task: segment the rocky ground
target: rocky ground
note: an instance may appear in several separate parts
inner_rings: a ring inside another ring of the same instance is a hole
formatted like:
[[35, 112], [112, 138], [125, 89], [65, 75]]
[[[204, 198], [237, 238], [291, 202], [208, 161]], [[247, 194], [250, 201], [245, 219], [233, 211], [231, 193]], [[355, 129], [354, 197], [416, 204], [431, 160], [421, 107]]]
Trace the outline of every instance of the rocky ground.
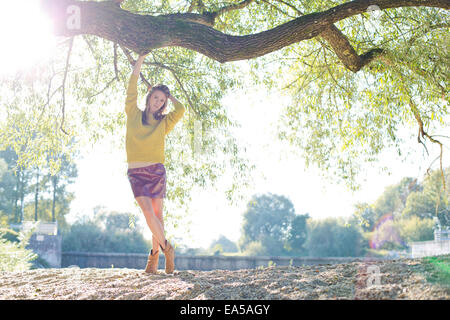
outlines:
[[366, 261], [341, 264], [294, 267], [281, 267], [273, 266], [265, 268], [230, 271], [221, 270], [209, 271], [177, 271], [169, 276], [161, 269], [157, 275], [144, 274], [143, 270], [129, 269], [68, 268], [54, 269], [38, 269], [21, 272], [0, 272], [0, 299], [6, 300], [29, 299], [99, 299], [103, 300], [114, 299], [206, 299], [210, 300], [221, 299], [229, 300], [240, 299], [248, 300], [259, 299], [393, 299], [433, 299], [448, 300], [450, 296], [450, 255], [437, 257], [416, 259], [402, 259], [378, 262]]

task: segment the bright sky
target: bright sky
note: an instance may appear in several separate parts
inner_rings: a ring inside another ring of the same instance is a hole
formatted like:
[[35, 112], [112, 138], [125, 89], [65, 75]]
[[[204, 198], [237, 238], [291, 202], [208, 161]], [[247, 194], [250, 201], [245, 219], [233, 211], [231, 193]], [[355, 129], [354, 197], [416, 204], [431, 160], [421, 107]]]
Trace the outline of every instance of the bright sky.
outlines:
[[[253, 194], [269, 192], [287, 196], [293, 203], [297, 214], [309, 213], [313, 218], [321, 218], [331, 216], [349, 216], [353, 211], [353, 205], [359, 201], [373, 202], [383, 191], [386, 186], [396, 183], [403, 177], [409, 176], [421, 178], [432, 159], [422, 160], [423, 148], [414, 141], [411, 141], [412, 152], [409, 163], [402, 163], [392, 152], [383, 156], [379, 166], [389, 166], [394, 174], [382, 174], [373, 166], [366, 168], [368, 183], [358, 192], [352, 193], [345, 187], [320, 178], [320, 174], [314, 169], [305, 170], [302, 160], [289, 151], [289, 147], [275, 139], [275, 123], [281, 110], [280, 105], [287, 105], [288, 99], [284, 98], [280, 104], [279, 94], [269, 94], [263, 90], [255, 88], [250, 95], [239, 92], [230, 93], [222, 102], [225, 108], [238, 119], [243, 127], [235, 131], [241, 143], [247, 146], [247, 154], [256, 165], [259, 176], [255, 180], [254, 188], [247, 193], [245, 201], [233, 207], [228, 206], [224, 195], [220, 193], [208, 192], [197, 193], [190, 205], [194, 214], [191, 218], [192, 223], [190, 236], [175, 233], [167, 235], [186, 239], [186, 244], [192, 247], [208, 247], [211, 241], [218, 238], [221, 234], [234, 241], [239, 239], [243, 212], [247, 201]], [[110, 210], [131, 212], [142, 217], [141, 222], [145, 223], [140, 210], [134, 205], [134, 201], [126, 173], [125, 151], [114, 147], [112, 141], [105, 140], [95, 144], [95, 150], [84, 150], [83, 159], [78, 163], [79, 177], [72, 187], [76, 197], [71, 206], [71, 212], [68, 216], [69, 222], [83, 214], [92, 213], [95, 206], [101, 205]], [[48, 55], [55, 47], [55, 38], [50, 35], [50, 27], [43, 16], [39, 14], [38, 1], [32, 0], [20, 0], [3, 2], [0, 14], [0, 26], [2, 42], [8, 46], [0, 51], [0, 71], [4, 74], [32, 66], [36, 61]], [[145, 236], [150, 239], [151, 235], [146, 225], [142, 225], [145, 231]], [[449, 167], [450, 162], [447, 157], [444, 164]], [[20, 19], [12, 12], [20, 13]], [[235, 103], [238, 96], [240, 103]]]
[[35, 62], [44, 57], [49, 56], [51, 51], [55, 49], [56, 45], [56, 39], [51, 32], [51, 25], [45, 15], [42, 15], [38, 0], [15, 0], [13, 1], [2, 1], [2, 7], [0, 11], [0, 33], [2, 44], [2, 48], [0, 52], [0, 69], [2, 74], [6, 74], [14, 72], [21, 69], [26, 69], [32, 66]]

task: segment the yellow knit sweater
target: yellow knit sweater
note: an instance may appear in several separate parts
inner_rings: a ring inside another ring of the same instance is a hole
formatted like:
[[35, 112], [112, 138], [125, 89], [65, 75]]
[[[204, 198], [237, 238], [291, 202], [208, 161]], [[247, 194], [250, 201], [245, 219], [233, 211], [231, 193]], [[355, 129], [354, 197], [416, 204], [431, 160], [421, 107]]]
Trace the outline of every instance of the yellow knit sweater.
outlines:
[[147, 118], [149, 125], [142, 124], [142, 111], [137, 106], [137, 86], [138, 76], [132, 74], [129, 80], [127, 91], [127, 96], [125, 104], [125, 111], [127, 116], [126, 129], [126, 142], [127, 162], [151, 162], [164, 164], [165, 158], [164, 152], [165, 144], [165, 135], [169, 133], [174, 127], [177, 122], [181, 119], [185, 111], [184, 106], [180, 103], [174, 103], [175, 109], [167, 114], [163, 120], [157, 120], [152, 116]]

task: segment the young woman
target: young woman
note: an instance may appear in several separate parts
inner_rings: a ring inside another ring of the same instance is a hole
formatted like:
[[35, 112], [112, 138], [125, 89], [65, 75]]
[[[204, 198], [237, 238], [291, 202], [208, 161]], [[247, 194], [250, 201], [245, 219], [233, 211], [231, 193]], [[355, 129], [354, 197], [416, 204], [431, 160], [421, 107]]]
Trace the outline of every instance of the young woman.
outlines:
[[[169, 89], [164, 85], [160, 85], [150, 88], [146, 98], [145, 110], [141, 111], [137, 106], [137, 82], [145, 55], [139, 57], [134, 67], [128, 83], [125, 111], [127, 116], [126, 145], [128, 168], [128, 176], [134, 196], [144, 214], [147, 223], [152, 233], [152, 249], [149, 254], [145, 272], [150, 273], [157, 273], [159, 253], [160, 247], [165, 256], [166, 264], [165, 269], [166, 273], [173, 273], [174, 267], [174, 247], [165, 239], [163, 216], [163, 199], [166, 194], [166, 171], [164, 165], [164, 155], [165, 137], [182, 117], [185, 111], [184, 106], [170, 94]], [[175, 110], [163, 115], [169, 100], [175, 105]]]

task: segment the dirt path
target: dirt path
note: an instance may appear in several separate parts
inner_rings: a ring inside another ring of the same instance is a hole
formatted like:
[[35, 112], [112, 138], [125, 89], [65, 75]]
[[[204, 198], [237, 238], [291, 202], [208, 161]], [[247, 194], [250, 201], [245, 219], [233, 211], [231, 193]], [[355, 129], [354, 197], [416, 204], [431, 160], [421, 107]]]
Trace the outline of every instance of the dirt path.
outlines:
[[59, 269], [38, 269], [21, 272], [0, 272], [0, 299], [135, 299], [242, 299], [246, 300], [261, 299], [427, 299], [449, 300], [450, 296], [450, 255], [433, 258], [415, 259], [403, 259], [379, 262], [356, 262], [344, 264], [292, 267], [270, 267], [259, 269], [246, 269], [234, 271], [217, 270], [213, 271], [177, 271], [172, 275], [166, 275], [162, 269], [158, 275], [145, 274], [142, 270], [130, 269], [65, 268]]

